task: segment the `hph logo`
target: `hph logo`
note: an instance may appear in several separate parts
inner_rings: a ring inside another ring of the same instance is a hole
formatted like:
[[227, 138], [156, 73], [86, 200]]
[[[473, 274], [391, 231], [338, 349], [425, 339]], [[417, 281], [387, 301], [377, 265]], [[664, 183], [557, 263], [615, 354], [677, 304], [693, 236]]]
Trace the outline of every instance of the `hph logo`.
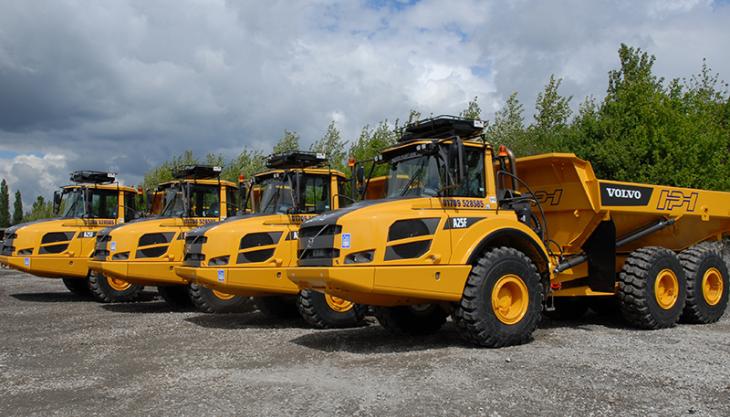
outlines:
[[657, 205], [657, 210], [667, 210], [671, 211], [675, 208], [685, 207], [688, 212], [693, 212], [695, 209], [698, 197], [698, 192], [690, 192], [688, 195], [679, 190], [662, 190]]

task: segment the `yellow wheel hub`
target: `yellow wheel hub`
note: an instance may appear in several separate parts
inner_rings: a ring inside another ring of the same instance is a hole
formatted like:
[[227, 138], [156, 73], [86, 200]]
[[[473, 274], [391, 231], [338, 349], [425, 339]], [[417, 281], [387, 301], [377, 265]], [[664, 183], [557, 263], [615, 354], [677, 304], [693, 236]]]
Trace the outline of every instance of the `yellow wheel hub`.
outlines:
[[215, 290], [211, 290], [213, 295], [217, 298], [221, 300], [226, 301], [233, 299], [235, 296], [234, 294], [230, 294], [222, 292]]
[[128, 289], [133, 285], [128, 282], [117, 278], [106, 277], [108, 284], [113, 290], [118, 291], [124, 291]]
[[337, 312], [342, 313], [349, 311], [354, 307], [354, 303], [351, 302], [338, 297], [332, 296], [325, 293], [325, 299], [327, 304], [332, 310]]
[[717, 305], [721, 301], [724, 290], [724, 285], [723, 278], [719, 270], [715, 268], [709, 268], [704, 274], [702, 280], [702, 294], [707, 304], [711, 306]]
[[657, 276], [654, 285], [655, 298], [658, 304], [662, 309], [669, 310], [675, 305], [679, 295], [679, 281], [675, 273], [670, 269], [663, 269]]
[[509, 274], [503, 276], [497, 281], [492, 290], [491, 298], [493, 311], [497, 319], [501, 322], [508, 325], [512, 325], [521, 321], [526, 314], [529, 304], [529, 293], [526, 284], [519, 276]]

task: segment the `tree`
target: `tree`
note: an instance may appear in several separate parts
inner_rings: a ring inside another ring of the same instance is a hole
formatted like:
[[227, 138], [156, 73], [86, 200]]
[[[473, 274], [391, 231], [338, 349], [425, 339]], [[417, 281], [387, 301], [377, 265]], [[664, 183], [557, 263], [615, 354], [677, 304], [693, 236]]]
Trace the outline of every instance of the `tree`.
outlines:
[[241, 174], [247, 179], [250, 178], [257, 173], [263, 171], [265, 167], [265, 155], [259, 150], [250, 151], [245, 149], [225, 167], [221, 178], [236, 182]]
[[531, 147], [526, 142], [523, 112], [523, 105], [518, 101], [517, 92], [513, 92], [509, 97], [502, 108], [495, 113], [494, 121], [487, 129], [487, 140], [495, 146], [503, 144], [512, 149], [516, 155], [524, 155], [529, 153]]
[[33, 204], [30, 212], [26, 212], [24, 219], [26, 221], [32, 221], [42, 219], [49, 218], [53, 216], [53, 206], [52, 202], [46, 202], [43, 196], [38, 196]]
[[17, 190], [15, 194], [14, 207], [13, 215], [12, 220], [12, 224], [15, 225], [21, 223], [23, 220], [23, 212], [22, 199], [20, 190]]
[[340, 131], [337, 128], [334, 121], [331, 121], [323, 137], [312, 144], [310, 150], [314, 152], [324, 153], [327, 157], [331, 166], [335, 169], [345, 172], [346, 168], [346, 148], [347, 142], [342, 139]]
[[10, 219], [9, 200], [9, 189], [6, 180], [2, 179], [0, 183], [0, 227], [6, 228], [10, 226], [11, 218]]
[[472, 120], [481, 120], [481, 109], [478, 103], [478, 98], [476, 95], [473, 100], [469, 101], [466, 109], [460, 112], [459, 116], [465, 119]]
[[299, 136], [296, 132], [285, 130], [284, 135], [273, 147], [273, 153], [276, 154], [291, 151], [296, 151], [300, 149], [299, 144]]
[[[146, 189], [155, 189], [160, 184], [164, 182], [173, 180], [173, 173], [175, 169], [183, 166], [199, 164], [199, 160], [194, 156], [192, 150], [186, 150], [181, 155], [175, 156], [170, 160], [164, 162], [158, 166], [148, 171], [144, 176], [143, 185]], [[209, 155], [209, 160], [214, 156]]]
[[[387, 120], [382, 120], [374, 129], [367, 125], [363, 127], [357, 140], [351, 146], [349, 151], [351, 156], [357, 161], [361, 162], [371, 160], [376, 156], [384, 149], [397, 143], [398, 138], [402, 131], [397, 120], [393, 128], [391, 127]], [[375, 175], [385, 175], [384, 167], [382, 167], [372, 173]], [[365, 164], [366, 171], [370, 170], [370, 164]]]

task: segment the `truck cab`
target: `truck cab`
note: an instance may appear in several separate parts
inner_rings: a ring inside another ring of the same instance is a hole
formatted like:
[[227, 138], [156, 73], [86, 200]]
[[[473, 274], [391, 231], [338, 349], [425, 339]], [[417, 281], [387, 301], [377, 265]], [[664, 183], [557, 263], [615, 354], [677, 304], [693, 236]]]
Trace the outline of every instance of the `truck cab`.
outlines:
[[242, 296], [253, 296], [258, 309], [265, 314], [277, 317], [301, 315], [311, 324], [317, 327], [341, 327], [359, 324], [364, 315], [365, 308], [340, 298], [300, 289], [286, 278], [288, 270], [296, 266], [297, 237], [299, 226], [302, 222], [313, 217], [348, 205], [353, 198], [346, 190], [349, 184], [344, 174], [330, 168], [325, 155], [299, 151], [269, 156], [266, 171], [255, 175], [249, 187], [246, 206], [250, 208], [250, 213], [196, 229], [187, 235], [184, 263], [175, 269], [181, 277], [209, 288]]
[[[0, 253], [0, 263], [36, 276], [48, 278], [61, 278], [66, 286], [71, 292], [81, 295], [89, 295], [89, 262], [94, 251], [96, 236], [101, 230], [110, 226], [130, 222], [141, 216], [142, 212], [137, 208], [137, 197], [140, 193], [136, 189], [116, 183], [115, 174], [96, 171], [77, 171], [70, 174], [73, 184], [65, 186], [54, 194], [54, 212], [58, 217], [19, 224], [7, 229]], [[110, 281], [109, 285], [118, 285]]]
[[[156, 216], [105, 229], [98, 234], [91, 269], [101, 275], [128, 283], [138, 289], [148, 285], [156, 286], [163, 299], [174, 308], [185, 308], [193, 305], [204, 312], [223, 312], [237, 309], [245, 300], [234, 295], [210, 291], [195, 285], [191, 285], [175, 274], [174, 267], [182, 264], [185, 238], [189, 231], [202, 225], [213, 223], [237, 215], [239, 188], [235, 183], [220, 179], [221, 167], [196, 165], [179, 168], [173, 174], [174, 180], [160, 184], [154, 193], [149, 193], [151, 210], [160, 209], [160, 214]], [[96, 289], [101, 297], [113, 301], [123, 297], [114, 287], [100, 286]]]

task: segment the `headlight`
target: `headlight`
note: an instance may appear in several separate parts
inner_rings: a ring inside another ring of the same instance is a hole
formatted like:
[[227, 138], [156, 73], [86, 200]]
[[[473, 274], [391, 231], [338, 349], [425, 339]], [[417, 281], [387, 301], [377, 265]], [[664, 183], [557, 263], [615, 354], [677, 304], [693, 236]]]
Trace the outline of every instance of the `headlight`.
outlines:
[[129, 256], [129, 252], [122, 252], [112, 255], [112, 260], [128, 260]]
[[229, 256], [221, 256], [219, 257], [211, 258], [209, 262], [208, 263], [209, 266], [220, 266], [227, 265], [229, 262]]
[[374, 255], [374, 250], [369, 250], [350, 254], [345, 257], [344, 264], [355, 264], [368, 263], [373, 261]]

